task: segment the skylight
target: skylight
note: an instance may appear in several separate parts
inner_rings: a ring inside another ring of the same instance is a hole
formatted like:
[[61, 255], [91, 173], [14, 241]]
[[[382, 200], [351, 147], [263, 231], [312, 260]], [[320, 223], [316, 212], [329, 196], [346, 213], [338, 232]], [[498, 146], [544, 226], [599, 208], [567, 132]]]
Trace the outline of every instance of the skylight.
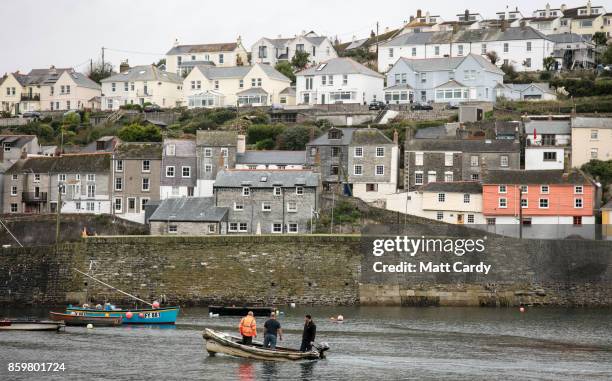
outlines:
[[317, 71], [323, 70], [326, 67], [327, 63], [322, 63], [316, 68], [316, 72]]

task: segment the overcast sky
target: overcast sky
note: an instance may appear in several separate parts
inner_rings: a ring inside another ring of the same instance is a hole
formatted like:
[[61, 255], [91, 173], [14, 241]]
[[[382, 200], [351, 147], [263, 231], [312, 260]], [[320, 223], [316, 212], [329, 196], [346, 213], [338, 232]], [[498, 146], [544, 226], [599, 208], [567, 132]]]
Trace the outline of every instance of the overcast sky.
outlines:
[[[349, 41], [354, 34], [358, 38], [367, 36], [378, 20], [382, 32], [386, 27], [397, 28], [425, 2], [400, 0], [266, 0], [262, 1], [234, 0], [216, 1], [194, 0], [53, 0], [0, 0], [0, 15], [3, 15], [0, 36], [0, 75], [18, 70], [26, 72], [33, 68], [55, 67], [73, 67], [81, 72], [87, 70], [90, 59], [99, 60], [102, 46], [109, 48], [104, 57], [117, 67], [121, 59], [129, 59], [130, 65], [148, 64], [160, 58], [170, 49], [176, 37], [182, 43], [206, 43], [234, 41], [240, 34], [247, 49], [260, 37], [292, 36], [304, 30], [312, 30], [331, 37], [337, 36], [343, 41]], [[452, 20], [467, 7], [488, 17], [495, 17], [495, 12], [518, 6], [524, 16], [530, 15], [534, 8], [543, 8], [547, 1], [516, 0], [506, 3], [495, 0], [468, 0], [464, 2], [447, 0], [431, 0], [423, 10]], [[568, 7], [584, 5], [586, 1], [565, 1]], [[606, 1], [594, 1], [594, 5], [606, 5]], [[551, 3], [557, 7], [561, 4]]]

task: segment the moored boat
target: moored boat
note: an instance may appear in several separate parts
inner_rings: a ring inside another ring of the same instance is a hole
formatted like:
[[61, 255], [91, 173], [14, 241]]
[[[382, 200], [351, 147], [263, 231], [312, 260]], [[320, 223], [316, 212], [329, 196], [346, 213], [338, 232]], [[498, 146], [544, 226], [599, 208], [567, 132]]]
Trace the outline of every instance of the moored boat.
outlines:
[[101, 316], [88, 316], [80, 315], [69, 313], [66, 314], [54, 312], [50, 312], [50, 316], [51, 320], [56, 321], [63, 321], [66, 326], [86, 326], [91, 323], [94, 327], [107, 326], [118, 326], [122, 325], [123, 317]]
[[249, 311], [253, 312], [254, 316], [270, 316], [271, 313], [276, 311], [275, 307], [252, 306], [208, 306], [209, 313], [216, 314], [220, 316], [245, 316]]
[[216, 331], [206, 328], [203, 333], [203, 337], [205, 341], [205, 347], [211, 357], [219, 353], [240, 357], [260, 360], [277, 361], [315, 360], [324, 358], [324, 352], [330, 348], [324, 343], [314, 347], [310, 352], [302, 352], [298, 350], [277, 346], [274, 350], [263, 347], [262, 342], [253, 342], [253, 345], [243, 345], [240, 337], [235, 336]]
[[73, 313], [78, 316], [91, 317], [118, 317], [122, 318], [122, 324], [175, 324], [180, 308], [179, 306], [136, 309], [115, 309], [109, 310], [88, 308], [68, 306], [66, 310], [66, 314], [71, 314]]
[[64, 325], [61, 323], [49, 321], [9, 320], [0, 320], [0, 331], [57, 331], [61, 329]]

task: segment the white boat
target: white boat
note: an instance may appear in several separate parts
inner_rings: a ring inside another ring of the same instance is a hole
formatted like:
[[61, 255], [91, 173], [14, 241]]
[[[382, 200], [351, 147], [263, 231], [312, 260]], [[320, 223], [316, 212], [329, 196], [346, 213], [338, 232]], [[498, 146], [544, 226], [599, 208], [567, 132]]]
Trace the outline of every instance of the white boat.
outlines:
[[0, 320], [0, 331], [57, 331], [64, 327], [64, 324], [58, 322], [44, 321], [34, 321], [12, 320]]
[[263, 347], [262, 342], [255, 342], [251, 345], [242, 345], [242, 338], [216, 331], [206, 328], [203, 333], [203, 337], [205, 341], [205, 347], [211, 357], [219, 353], [240, 357], [261, 360], [278, 361], [314, 360], [324, 358], [324, 352], [329, 349], [328, 345], [324, 343], [314, 347], [310, 352], [302, 352], [298, 350], [277, 346], [274, 350]]

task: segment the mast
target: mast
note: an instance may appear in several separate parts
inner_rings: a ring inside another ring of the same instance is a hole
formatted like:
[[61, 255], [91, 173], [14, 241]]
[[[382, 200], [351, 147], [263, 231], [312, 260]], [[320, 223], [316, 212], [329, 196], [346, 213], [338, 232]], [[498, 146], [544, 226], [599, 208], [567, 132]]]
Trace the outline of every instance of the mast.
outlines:
[[97, 282], [116, 291], [132, 298], [146, 304], [152, 307], [152, 303], [150, 303], [146, 301], [128, 293], [121, 290], [104, 282], [100, 280], [75, 268], [73, 268], [73, 270]]

